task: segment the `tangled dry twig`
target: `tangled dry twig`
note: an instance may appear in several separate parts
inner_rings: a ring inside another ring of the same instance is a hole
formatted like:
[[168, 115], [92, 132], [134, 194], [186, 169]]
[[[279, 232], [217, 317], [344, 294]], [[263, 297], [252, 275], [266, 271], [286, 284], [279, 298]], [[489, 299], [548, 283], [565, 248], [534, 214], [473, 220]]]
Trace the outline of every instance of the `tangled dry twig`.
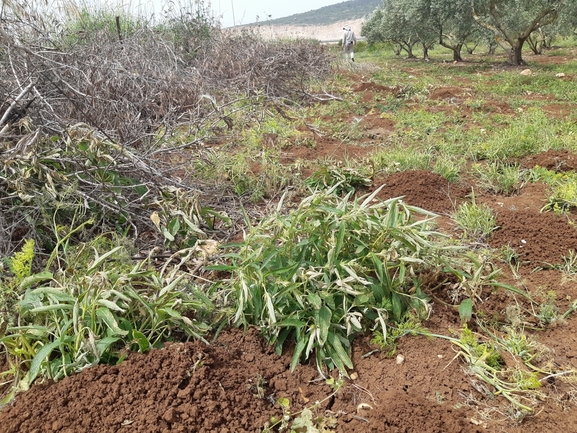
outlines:
[[[324, 77], [331, 72], [331, 58], [320, 45], [312, 41], [266, 41], [251, 31], [225, 31], [196, 18], [170, 21], [159, 27], [140, 25], [118, 36], [116, 29], [96, 28], [78, 29], [78, 22], [57, 32], [45, 20], [33, 25], [33, 12], [20, 10], [17, 15], [7, 11], [2, 12], [5, 25], [0, 31], [0, 89], [5, 101], [0, 107], [0, 206], [4, 237], [0, 243], [0, 255], [9, 254], [24, 237], [41, 237], [38, 221], [47, 218], [47, 210], [66, 217], [68, 224], [81, 213], [96, 215], [102, 228], [121, 223], [130, 226], [133, 234], [154, 228], [149, 216], [155, 202], [169, 188], [178, 188], [191, 197], [218, 195], [210, 186], [190, 182], [180, 176], [171, 154], [201, 143], [225, 125], [229, 131], [236, 127], [230, 117], [233, 110], [245, 109], [268, 100], [278, 101], [316, 99], [307, 88], [311, 79]], [[183, 143], [166, 143], [171, 136], [184, 130], [190, 139]], [[241, 108], [228, 108], [240, 100], [245, 100]], [[44, 227], [54, 221], [43, 221]]]

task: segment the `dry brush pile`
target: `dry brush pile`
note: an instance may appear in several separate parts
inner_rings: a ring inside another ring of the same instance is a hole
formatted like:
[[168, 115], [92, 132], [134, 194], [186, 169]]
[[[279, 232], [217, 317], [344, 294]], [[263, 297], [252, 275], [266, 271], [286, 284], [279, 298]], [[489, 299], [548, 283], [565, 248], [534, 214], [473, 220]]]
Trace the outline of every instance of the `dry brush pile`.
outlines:
[[[179, 178], [170, 154], [197, 145], [220, 129], [241, 128], [226, 113], [240, 99], [243, 103], [236, 111], [250, 111], [263, 102], [279, 103], [314, 98], [309, 89], [310, 80], [327, 76], [331, 69], [331, 57], [314, 41], [269, 42], [251, 31], [228, 32], [201, 16], [180, 15], [155, 26], [136, 20], [121, 21], [112, 16], [92, 17], [82, 13], [72, 21], [56, 25], [47, 19], [38, 19], [39, 14], [13, 5], [2, 10], [3, 27], [0, 31], [0, 147], [0, 224], [3, 237], [0, 241], [0, 255], [11, 255], [23, 238], [32, 238], [47, 249], [54, 245], [54, 229], [63, 226], [71, 228], [89, 221], [83, 233], [93, 235], [113, 229], [136, 236], [145, 229], [165, 228], [178, 214], [201, 233], [203, 228], [201, 200], [208, 201], [216, 192], [211, 187]], [[176, 134], [187, 137], [176, 141], [171, 139]], [[155, 211], [158, 219], [149, 217]]]

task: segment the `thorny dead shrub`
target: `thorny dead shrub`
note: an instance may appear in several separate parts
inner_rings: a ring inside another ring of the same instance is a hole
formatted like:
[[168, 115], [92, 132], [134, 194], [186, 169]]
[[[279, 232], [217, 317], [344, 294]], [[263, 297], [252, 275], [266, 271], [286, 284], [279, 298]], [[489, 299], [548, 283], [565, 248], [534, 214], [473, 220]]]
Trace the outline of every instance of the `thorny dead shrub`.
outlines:
[[265, 41], [256, 33], [245, 30], [238, 33], [222, 33], [217, 45], [207, 58], [202, 60], [202, 68], [211, 79], [226, 83], [226, 87], [248, 93], [261, 90], [265, 96], [274, 98], [287, 97], [300, 99], [308, 95], [307, 89], [309, 80], [313, 78], [321, 78], [327, 76], [331, 70], [331, 58], [322, 46], [314, 41], [308, 40], [276, 41]]

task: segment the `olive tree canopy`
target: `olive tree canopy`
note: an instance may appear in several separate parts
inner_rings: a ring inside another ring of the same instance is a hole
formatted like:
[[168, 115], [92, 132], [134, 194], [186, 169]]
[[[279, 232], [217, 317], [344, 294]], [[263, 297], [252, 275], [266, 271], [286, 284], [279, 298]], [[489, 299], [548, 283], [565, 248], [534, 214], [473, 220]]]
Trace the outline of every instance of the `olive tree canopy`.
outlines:
[[521, 65], [525, 63], [522, 57], [522, 49], [524, 44], [533, 32], [556, 22], [562, 14], [572, 12], [575, 0], [533, 0], [529, 1], [509, 0], [470, 0], [473, 12], [473, 16], [477, 23], [493, 32], [496, 40], [509, 55], [509, 62], [514, 65]]
[[480, 34], [480, 29], [473, 17], [470, 0], [431, 0], [430, 8], [433, 25], [437, 32], [440, 45], [453, 51], [453, 61], [462, 61], [461, 52], [463, 45], [476, 34]]
[[461, 61], [461, 48], [468, 42], [477, 42], [486, 38], [487, 32], [508, 54], [508, 61], [514, 65], [521, 65], [525, 63], [522, 57], [522, 50], [526, 41], [530, 42], [532, 50], [536, 51], [536, 45], [540, 40], [543, 45], [557, 35], [566, 35], [572, 33], [577, 25], [577, 0], [384, 0], [382, 4], [364, 24], [360, 33], [366, 36], [369, 43], [388, 41], [395, 43], [411, 57], [414, 57], [412, 50], [416, 43], [422, 43], [425, 54], [434, 42], [452, 50], [454, 60]]
[[428, 0], [386, 0], [383, 5], [374, 12], [364, 24], [361, 30], [361, 34], [366, 37], [369, 43], [382, 42], [388, 41], [397, 44], [402, 50], [406, 51], [409, 58], [414, 58], [413, 47], [418, 43], [423, 43], [424, 48], [428, 48], [432, 40], [425, 22], [427, 16], [423, 14], [422, 4]]

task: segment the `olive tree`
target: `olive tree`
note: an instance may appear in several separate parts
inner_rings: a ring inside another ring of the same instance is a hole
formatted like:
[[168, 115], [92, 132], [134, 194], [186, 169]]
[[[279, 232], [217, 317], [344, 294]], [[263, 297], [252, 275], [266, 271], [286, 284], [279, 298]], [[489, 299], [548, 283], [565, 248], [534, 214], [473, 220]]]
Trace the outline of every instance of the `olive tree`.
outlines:
[[470, 0], [431, 0], [430, 5], [430, 14], [432, 23], [436, 31], [438, 38], [438, 44], [453, 51], [453, 61], [462, 61], [461, 51], [466, 42], [471, 40], [482, 32], [474, 19]]
[[382, 6], [376, 9], [362, 27], [361, 34], [366, 37], [369, 43], [382, 42], [392, 42], [396, 44], [407, 53], [408, 58], [415, 58], [413, 51], [414, 46], [419, 43], [423, 46], [424, 58], [428, 58], [428, 51], [436, 41], [436, 35], [431, 22], [430, 9], [430, 0], [385, 0]]
[[399, 0], [403, 5], [405, 12], [405, 17], [407, 22], [411, 23], [409, 27], [405, 30], [409, 32], [413, 32], [422, 46], [424, 59], [429, 59], [428, 52], [433, 46], [437, 40], [437, 33], [433, 17], [431, 10], [431, 6], [434, 0]]
[[574, 35], [577, 27], [577, 1], [576, 3], [566, 5], [563, 11], [555, 22], [540, 28], [533, 32], [527, 40], [528, 43], [532, 51], [536, 54], [541, 54], [543, 49], [550, 49], [554, 40], [559, 37]]
[[525, 65], [522, 55], [523, 46], [532, 33], [556, 22], [561, 14], [568, 12], [573, 5], [575, 0], [533, 0], [529, 1], [509, 0], [470, 0], [474, 19], [480, 25], [493, 32], [498, 43], [508, 54], [509, 63], [516, 65]]
[[361, 36], [364, 36], [369, 44], [372, 45], [379, 42], [387, 42], [388, 39], [381, 24], [384, 16], [384, 7], [378, 7], [368, 18], [362, 25], [361, 30]]

